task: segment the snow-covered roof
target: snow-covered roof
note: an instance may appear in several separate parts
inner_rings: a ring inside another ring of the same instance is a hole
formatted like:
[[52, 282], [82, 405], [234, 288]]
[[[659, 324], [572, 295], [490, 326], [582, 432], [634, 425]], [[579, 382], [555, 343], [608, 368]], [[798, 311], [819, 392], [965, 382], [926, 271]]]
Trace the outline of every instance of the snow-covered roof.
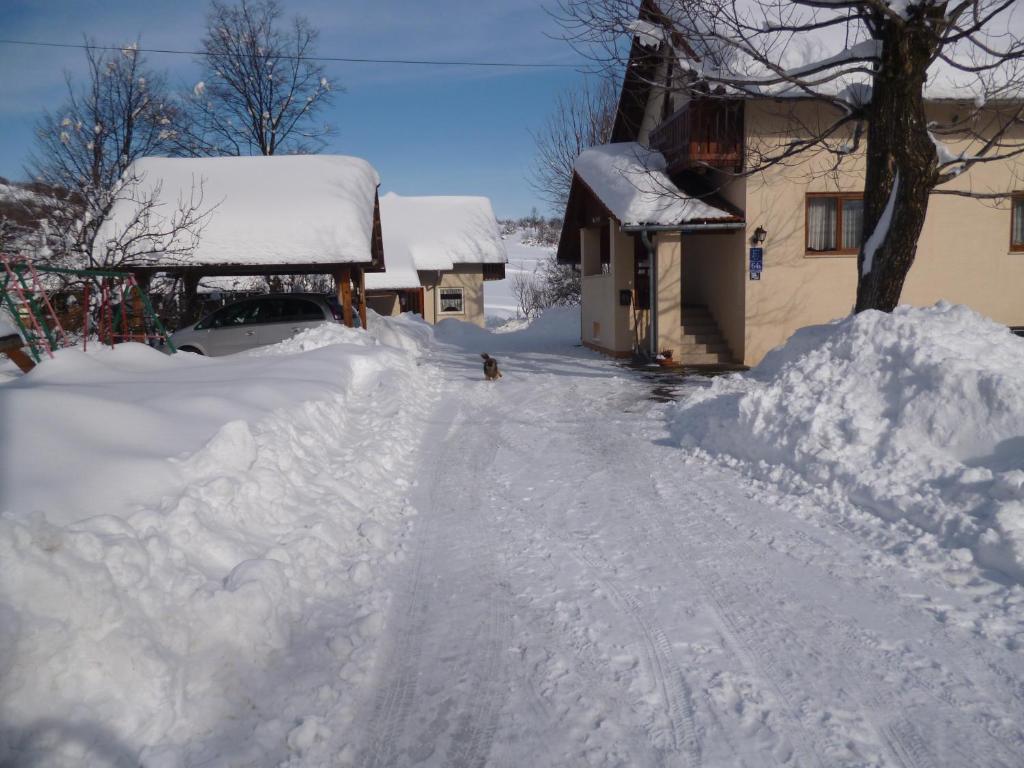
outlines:
[[[156, 193], [159, 203], [152, 215], [157, 225], [165, 227], [178, 213], [182, 200], [187, 205], [201, 194], [200, 212], [206, 212], [197, 247], [188, 258], [175, 257], [175, 263], [194, 265], [244, 265], [354, 263], [370, 262], [375, 194], [380, 179], [374, 168], [362, 158], [336, 155], [274, 156], [199, 158], [142, 158], [127, 170], [124, 178], [139, 179], [137, 185], [116, 202], [97, 239], [97, 249], [110, 239], [120, 238], [140, 209], [142, 202]], [[152, 243], [143, 240], [136, 249], [141, 254], [154, 251]], [[152, 221], [146, 229], [155, 230]]]
[[[724, 13], [711, 16], [678, 4], [652, 20], [640, 19], [625, 26], [642, 47], [668, 46], [682, 70], [738, 96], [797, 97], [822, 96], [844, 98], [852, 93], [860, 103], [870, 96], [871, 66], [879, 60], [882, 42], [872, 37], [855, 15], [850, 16], [847, 0], [819, 0], [801, 5], [793, 3], [768, 4], [755, 0], [738, 0]], [[988, 70], [998, 59], [995, 53], [1024, 36], [1024, 15], [1007, 6], [993, 15], [984, 32], [950, 44], [930, 66], [923, 94], [930, 100], [974, 101], [984, 95], [990, 100], [1018, 100], [1020, 71], [1014, 60]], [[912, 7], [921, 5], [913, 0], [884, 0], [893, 13], [907, 19]], [[754, 50], [771, 62], [770, 66], [750, 55]], [[790, 29], [808, 25], [809, 29], [794, 34]]]
[[419, 288], [417, 271], [452, 270], [456, 264], [504, 264], [507, 259], [503, 240], [489, 199], [485, 197], [465, 196], [401, 196], [391, 192], [380, 197], [381, 221], [386, 268], [386, 272], [366, 275], [367, 289]]
[[691, 222], [736, 219], [732, 213], [688, 196], [674, 184], [665, 172], [666, 162], [661, 153], [634, 142], [620, 142], [591, 148], [583, 151], [575, 163], [575, 173], [623, 225], [677, 225]]

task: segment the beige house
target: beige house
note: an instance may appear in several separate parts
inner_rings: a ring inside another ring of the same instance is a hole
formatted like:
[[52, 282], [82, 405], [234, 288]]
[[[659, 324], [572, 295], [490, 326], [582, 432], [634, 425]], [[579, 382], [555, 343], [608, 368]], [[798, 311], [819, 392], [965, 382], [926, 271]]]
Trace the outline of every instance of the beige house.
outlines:
[[385, 272], [366, 275], [367, 302], [372, 309], [382, 315], [394, 315], [408, 311], [419, 313], [430, 324], [448, 317], [484, 326], [484, 282], [504, 278], [507, 258], [498, 226], [489, 199], [482, 197], [441, 196], [410, 197], [389, 193], [380, 198], [383, 243], [387, 266]]
[[[825, 105], [769, 98], [692, 98], [651, 84], [671, 81], [647, 42], [637, 43], [626, 74], [611, 144], [585, 151], [577, 161], [558, 252], [559, 262], [578, 265], [582, 272], [582, 343], [620, 358], [673, 350], [673, 361], [685, 364], [755, 364], [799, 328], [848, 315], [855, 301], [862, 218], [863, 158], [854, 154], [834, 174], [835, 155], [804, 153], [799, 160], [748, 177], [741, 174], [748, 153], [797, 138], [792, 126], [828, 120]], [[916, 259], [903, 290], [903, 302], [925, 306], [941, 299], [965, 304], [1007, 326], [1024, 326], [1024, 166], [1006, 162], [977, 165], [947, 188], [981, 191], [1022, 190], [1012, 204], [933, 194]], [[932, 114], [959, 109], [956, 100], [930, 102]], [[946, 151], [958, 152], [956, 142], [945, 138]]]

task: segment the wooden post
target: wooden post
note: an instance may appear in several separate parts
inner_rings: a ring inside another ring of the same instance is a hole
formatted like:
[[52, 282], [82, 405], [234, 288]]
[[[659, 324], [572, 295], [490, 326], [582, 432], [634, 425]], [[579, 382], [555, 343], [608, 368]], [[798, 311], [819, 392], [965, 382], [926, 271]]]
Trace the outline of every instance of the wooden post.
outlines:
[[346, 267], [334, 272], [334, 278], [336, 283], [337, 297], [342, 308], [343, 320], [344, 324], [348, 327], [353, 327], [353, 314], [352, 297], [351, 272], [350, 268]]
[[184, 293], [184, 306], [182, 309], [182, 316], [179, 320], [179, 327], [182, 327], [198, 320], [199, 309], [198, 304], [198, 294], [199, 274], [190, 271], [185, 273], [183, 277]]
[[34, 361], [23, 351], [24, 344], [19, 334], [11, 334], [11, 335], [0, 337], [0, 353], [6, 354], [17, 366], [23, 373], [27, 373], [33, 369], [35, 365]]
[[357, 268], [358, 285], [359, 293], [359, 299], [358, 308], [361, 326], [360, 327], [365, 330], [367, 327], [367, 311], [365, 281], [365, 271], [361, 268]]

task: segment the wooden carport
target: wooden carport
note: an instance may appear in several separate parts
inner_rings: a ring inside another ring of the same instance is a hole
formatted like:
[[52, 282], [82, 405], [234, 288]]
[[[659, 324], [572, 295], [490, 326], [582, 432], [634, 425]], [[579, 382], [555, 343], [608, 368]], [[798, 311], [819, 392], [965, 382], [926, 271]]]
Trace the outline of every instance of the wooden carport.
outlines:
[[182, 280], [185, 298], [185, 316], [189, 322], [196, 320], [199, 305], [198, 290], [200, 280], [205, 277], [232, 276], [258, 276], [328, 274], [334, 278], [336, 296], [342, 308], [344, 325], [354, 327], [357, 313], [362, 329], [367, 327], [365, 276], [367, 272], [384, 272], [383, 244], [379, 208], [379, 201], [375, 198], [370, 260], [363, 262], [272, 263], [248, 264], [153, 264], [131, 268], [145, 291], [155, 275], [161, 274]]
[[[180, 279], [185, 290], [184, 313], [189, 320], [197, 313], [199, 280], [205, 277], [307, 275], [332, 275], [345, 325], [354, 326], [357, 312], [364, 328], [366, 324], [366, 273], [385, 271], [377, 172], [365, 159], [339, 155], [289, 155], [281, 156], [194, 158], [141, 158], [126, 171], [126, 189], [104, 220], [97, 241], [98, 259], [106, 243], [123, 243], [141, 284], [149, 284], [156, 273]], [[192, 226], [180, 226], [187, 219]]]

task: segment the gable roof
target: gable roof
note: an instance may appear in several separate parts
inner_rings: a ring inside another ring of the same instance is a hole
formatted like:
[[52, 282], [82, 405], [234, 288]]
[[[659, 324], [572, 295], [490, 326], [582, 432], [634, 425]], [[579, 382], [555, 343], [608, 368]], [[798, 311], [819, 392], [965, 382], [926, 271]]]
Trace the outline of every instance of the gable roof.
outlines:
[[385, 273], [366, 275], [366, 288], [376, 290], [420, 287], [417, 271], [448, 271], [458, 264], [504, 264], [507, 260], [504, 244], [489, 198], [473, 196], [401, 196], [391, 192], [380, 197], [381, 218], [387, 267]]
[[668, 226], [721, 221], [726, 222], [739, 221], [732, 211], [687, 194], [666, 174], [666, 161], [660, 153], [634, 142], [623, 142], [595, 147], [583, 151], [575, 163], [575, 172], [579, 178], [601, 202], [609, 212], [625, 226]]
[[[127, 194], [116, 202], [100, 229], [97, 248], [128, 230], [148, 199], [154, 196], [158, 203], [152, 210], [149, 230], [165, 229], [178, 213], [180, 204], [195, 201], [204, 215], [196, 249], [187, 257], [174, 257], [173, 266], [245, 266], [339, 264], [370, 264], [373, 260], [373, 230], [379, 175], [368, 162], [360, 158], [337, 155], [270, 156], [198, 158], [142, 158], [131, 165], [124, 176], [139, 181], [127, 186]], [[160, 243], [146, 237], [133, 246], [138, 256], [161, 251]]]

